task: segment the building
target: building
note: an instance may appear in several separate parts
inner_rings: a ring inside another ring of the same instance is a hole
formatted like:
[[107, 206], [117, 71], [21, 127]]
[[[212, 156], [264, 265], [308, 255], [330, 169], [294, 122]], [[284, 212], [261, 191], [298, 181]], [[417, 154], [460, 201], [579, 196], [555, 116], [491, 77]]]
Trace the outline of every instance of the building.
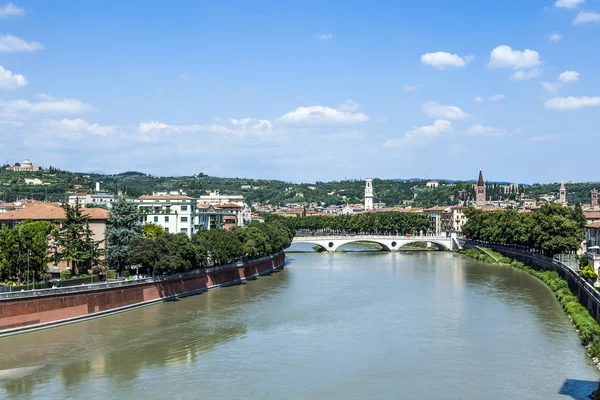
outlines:
[[198, 198], [198, 204], [209, 204], [215, 206], [233, 204], [241, 207], [236, 209], [238, 226], [242, 226], [246, 223], [249, 223], [252, 219], [251, 208], [246, 204], [242, 195], [222, 195], [217, 191], [212, 191], [207, 195], [203, 195]]
[[100, 204], [104, 205], [108, 208], [112, 208], [112, 203], [116, 201], [119, 198], [115, 195], [109, 194], [108, 192], [100, 190], [100, 183], [96, 183], [96, 193], [90, 194], [83, 192], [76, 193], [69, 196], [68, 202], [70, 205], [79, 204], [84, 206], [90, 204], [98, 205]]
[[430, 181], [429, 180], [426, 184], [426, 187], [431, 188], [437, 188], [439, 186], [439, 182], [434, 180]]
[[373, 205], [373, 197], [374, 199], [373, 190], [372, 179], [367, 177], [366, 182], [364, 198], [364, 211], [373, 210], [374, 206]]
[[565, 206], [568, 204], [567, 201], [567, 192], [563, 181], [561, 184], [559, 192], [559, 203]]
[[598, 273], [600, 268], [600, 221], [594, 223], [588, 224], [586, 228], [586, 240], [585, 244], [586, 250], [586, 254], [588, 258], [588, 263], [594, 266], [595, 273]]
[[481, 208], [485, 206], [486, 202], [486, 186], [483, 177], [481, 169], [480, 171], [478, 181], [476, 187], [476, 207]]
[[25, 178], [24, 180], [25, 184], [30, 185], [41, 185], [44, 183], [40, 180], [42, 179], [37, 178], [31, 179]]
[[12, 167], [8, 167], [7, 169], [12, 171], [19, 172], [35, 172], [40, 170], [40, 167], [36, 166], [33, 166], [31, 162], [27, 159], [20, 164], [16, 164]]
[[[217, 229], [224, 227], [225, 223], [225, 217], [229, 217], [233, 216], [237, 225], [237, 217], [229, 211], [223, 209], [219, 209], [212, 205], [197, 203], [196, 208], [194, 224], [194, 230], [197, 231]], [[231, 219], [228, 219], [227, 223], [231, 223]]]
[[[12, 229], [21, 222], [26, 220], [39, 221], [46, 221], [60, 225], [60, 220], [65, 219], [65, 213], [62, 207], [57, 203], [36, 202], [24, 203], [24, 207], [3, 213], [0, 213], [0, 227], [5, 226]], [[91, 208], [82, 210], [82, 214], [88, 217], [89, 225], [93, 235], [93, 239], [100, 242], [99, 249], [105, 249], [106, 245], [105, 240], [108, 215], [108, 211], [100, 208]], [[67, 262], [61, 262], [57, 264], [51, 263], [48, 265], [50, 273], [56, 274], [69, 269]]]
[[167, 233], [184, 233], [191, 237], [195, 230], [196, 212], [196, 199], [185, 195], [163, 194], [154, 193], [153, 195], [140, 196], [136, 201], [140, 213], [143, 217], [143, 224], [154, 223], [164, 228]]
[[467, 222], [467, 218], [464, 213], [465, 207], [461, 206], [452, 206], [447, 208], [442, 212], [441, 217], [441, 232], [461, 232], [463, 225]]
[[438, 235], [442, 232], [442, 214], [449, 208], [446, 206], [438, 206], [436, 207], [428, 208], [423, 211], [429, 214], [431, 223], [430, 226], [431, 233]]

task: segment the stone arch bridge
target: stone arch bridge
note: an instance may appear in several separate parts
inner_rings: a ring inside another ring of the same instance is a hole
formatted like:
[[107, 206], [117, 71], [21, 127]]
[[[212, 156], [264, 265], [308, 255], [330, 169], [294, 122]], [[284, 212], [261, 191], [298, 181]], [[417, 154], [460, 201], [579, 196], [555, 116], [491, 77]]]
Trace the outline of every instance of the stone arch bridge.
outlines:
[[350, 236], [346, 235], [334, 236], [326, 235], [304, 236], [298, 236], [293, 239], [292, 243], [308, 243], [317, 245], [330, 252], [334, 252], [340, 247], [348, 243], [361, 242], [365, 242], [376, 243], [383, 247], [383, 250], [392, 252], [401, 251], [403, 247], [416, 242], [425, 242], [429, 245], [433, 245], [442, 250], [454, 250], [462, 248], [457, 239], [456, 234], [448, 236], [397, 236], [375, 235], [354, 235]]

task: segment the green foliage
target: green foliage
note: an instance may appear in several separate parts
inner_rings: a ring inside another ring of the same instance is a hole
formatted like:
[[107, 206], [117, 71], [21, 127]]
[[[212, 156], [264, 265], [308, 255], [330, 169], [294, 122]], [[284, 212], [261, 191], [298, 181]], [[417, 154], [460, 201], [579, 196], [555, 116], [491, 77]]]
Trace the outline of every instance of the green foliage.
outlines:
[[99, 278], [97, 275], [87, 275], [85, 274], [81, 276], [76, 278], [72, 278], [64, 280], [59, 281], [55, 284], [59, 287], [64, 287], [73, 286], [98, 282]]
[[106, 271], [106, 278], [109, 279], [116, 279], [116, 277], [117, 271], [111, 269]]
[[131, 242], [139, 236], [142, 228], [138, 213], [137, 206], [134, 202], [121, 198], [112, 204], [107, 223], [106, 238], [108, 243], [107, 260], [109, 266], [119, 271], [132, 264], [131, 255], [129, 250]]
[[585, 225], [581, 221], [579, 215], [581, 211], [571, 210], [558, 204], [546, 204], [538, 211], [530, 213], [520, 213], [512, 210], [492, 212], [486, 212], [475, 209], [468, 209], [464, 212], [468, 219], [467, 223], [462, 228], [463, 233], [470, 239], [488, 242], [500, 243], [512, 245], [518, 245], [539, 250], [550, 257], [556, 254], [574, 252], [578, 250], [585, 236]]
[[48, 239], [53, 229], [53, 225], [49, 222], [45, 221], [24, 221], [18, 225], [13, 229], [9, 229], [5, 226], [0, 231], [0, 279], [4, 280], [7, 279], [19, 280], [24, 278], [28, 281], [39, 280], [47, 271], [47, 265], [49, 261], [48, 250]]
[[71, 272], [69, 271], [62, 271], [64, 272], [60, 272], [60, 279], [70, 279], [71, 277]]
[[152, 273], [169, 274], [188, 271], [209, 266], [217, 266], [229, 264], [238, 261], [256, 258], [272, 254], [289, 247], [294, 236], [295, 232], [289, 219], [281, 217], [272, 217], [267, 219], [265, 223], [253, 222], [246, 227], [236, 227], [230, 231], [224, 230], [197, 231], [190, 240], [186, 234], [166, 234], [160, 235], [155, 239], [150, 239], [142, 235], [131, 242], [130, 249], [133, 264], [138, 264]]
[[290, 218], [295, 224], [295, 228], [299, 230], [320, 231], [334, 233], [340, 233], [389, 234], [417, 234], [427, 232], [430, 227], [430, 219], [428, 215], [424, 213], [415, 213], [383, 212], [381, 213], [333, 216], [305, 216]]
[[598, 280], [598, 276], [594, 269], [594, 265], [587, 265], [581, 270], [580, 275], [586, 279], [590, 279], [594, 281]]
[[66, 203], [61, 206], [65, 212], [65, 218], [61, 221], [61, 228], [55, 232], [55, 241], [57, 248], [56, 262], [63, 260], [71, 264], [73, 273], [77, 275], [82, 271], [90, 271], [95, 266], [101, 263], [100, 258], [103, 253], [99, 248], [100, 241], [93, 240], [93, 233], [89, 225], [88, 217], [82, 214], [82, 210], [79, 204], [72, 206]]
[[141, 236], [148, 239], [157, 239], [158, 237], [166, 234], [166, 232], [162, 226], [152, 223], [146, 223], [141, 229]]

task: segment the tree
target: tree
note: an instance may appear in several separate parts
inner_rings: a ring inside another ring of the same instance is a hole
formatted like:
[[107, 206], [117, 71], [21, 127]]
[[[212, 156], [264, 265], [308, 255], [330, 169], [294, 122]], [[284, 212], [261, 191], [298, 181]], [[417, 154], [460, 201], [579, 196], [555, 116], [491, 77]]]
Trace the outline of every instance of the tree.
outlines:
[[16, 279], [20, 282], [22, 276], [28, 281], [38, 278], [47, 272], [49, 259], [48, 250], [48, 240], [50, 235], [54, 228], [50, 222], [44, 221], [24, 221], [19, 224], [13, 229], [9, 229], [5, 226], [0, 232], [0, 279]]
[[586, 279], [592, 279], [590, 280], [595, 281], [599, 278], [595, 271], [593, 265], [586, 265], [581, 271], [581, 276]]
[[57, 261], [65, 261], [70, 264], [74, 275], [79, 275], [80, 271], [85, 271], [90, 270], [96, 265], [100, 263], [100, 259], [102, 252], [99, 248], [101, 241], [95, 241], [89, 223], [89, 218], [82, 213], [82, 209], [79, 204], [72, 206], [63, 203], [62, 207], [65, 212], [65, 218], [60, 221], [62, 227], [55, 234], [55, 242], [58, 251], [57, 256]]
[[130, 252], [130, 243], [139, 236], [142, 229], [140, 220], [136, 204], [121, 197], [113, 204], [108, 217], [106, 235], [108, 245], [107, 258], [108, 265], [116, 270], [121, 271], [127, 266], [133, 264]]
[[145, 238], [152, 239], [156, 239], [160, 236], [166, 234], [166, 231], [159, 225], [152, 223], [147, 223], [142, 227], [141, 231], [141, 235]]

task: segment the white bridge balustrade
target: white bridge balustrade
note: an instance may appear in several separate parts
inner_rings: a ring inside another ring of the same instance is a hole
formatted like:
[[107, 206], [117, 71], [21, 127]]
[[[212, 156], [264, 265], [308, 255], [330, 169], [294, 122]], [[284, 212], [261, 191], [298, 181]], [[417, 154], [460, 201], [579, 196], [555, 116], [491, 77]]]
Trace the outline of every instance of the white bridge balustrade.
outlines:
[[425, 242], [429, 245], [434, 245], [443, 250], [454, 250], [462, 248], [457, 239], [456, 233], [448, 235], [429, 236], [381, 235], [322, 235], [316, 234], [312, 236], [298, 236], [293, 239], [292, 243], [308, 243], [317, 245], [330, 252], [334, 252], [340, 247], [348, 243], [363, 242], [369, 242], [378, 244], [382, 246], [384, 250], [393, 252], [402, 251], [402, 247], [418, 242]]

